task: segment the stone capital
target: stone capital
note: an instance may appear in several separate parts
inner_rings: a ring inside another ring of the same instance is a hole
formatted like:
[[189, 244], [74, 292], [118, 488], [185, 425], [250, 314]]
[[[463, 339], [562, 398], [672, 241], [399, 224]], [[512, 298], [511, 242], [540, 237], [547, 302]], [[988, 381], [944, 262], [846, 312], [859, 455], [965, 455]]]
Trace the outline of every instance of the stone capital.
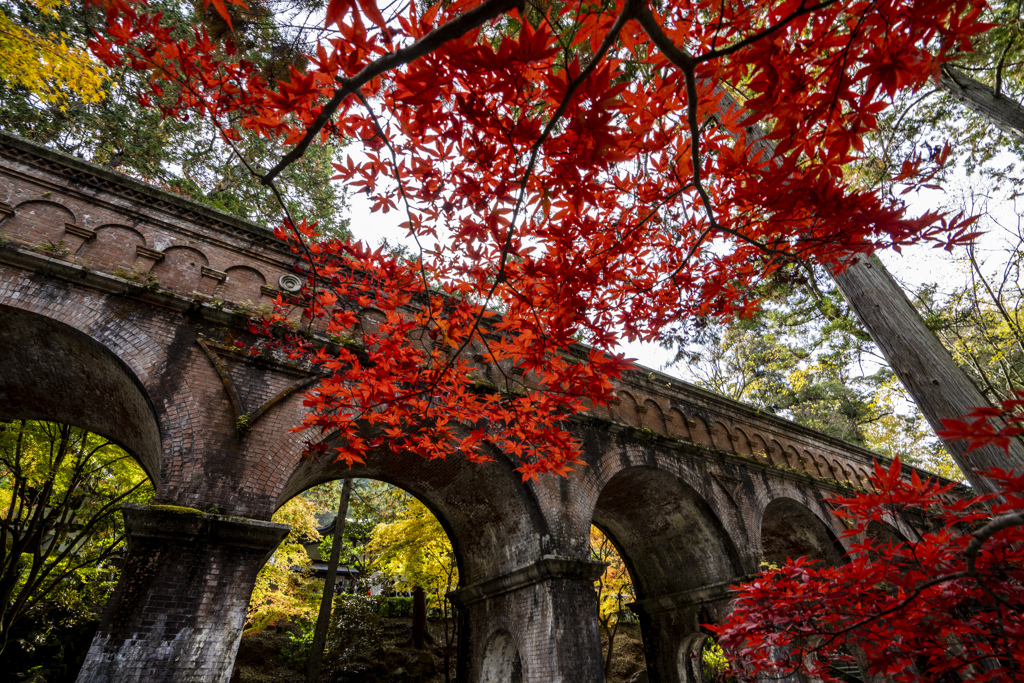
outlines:
[[254, 519], [205, 513], [191, 508], [166, 505], [152, 505], [124, 504], [123, 511], [129, 545], [155, 541], [193, 544], [201, 542], [207, 544], [266, 551], [269, 556], [289, 532], [290, 526]]
[[590, 582], [596, 581], [604, 571], [606, 563], [575, 557], [545, 555], [535, 562], [492, 579], [486, 580], [448, 593], [449, 598], [457, 604], [463, 606], [548, 581], [557, 579]]
[[698, 605], [729, 599], [731, 586], [750, 580], [754, 575], [747, 575], [734, 577], [725, 581], [704, 585], [698, 588], [662, 595], [647, 598], [628, 604], [629, 609], [636, 614], [653, 614], [666, 611], [684, 609]]

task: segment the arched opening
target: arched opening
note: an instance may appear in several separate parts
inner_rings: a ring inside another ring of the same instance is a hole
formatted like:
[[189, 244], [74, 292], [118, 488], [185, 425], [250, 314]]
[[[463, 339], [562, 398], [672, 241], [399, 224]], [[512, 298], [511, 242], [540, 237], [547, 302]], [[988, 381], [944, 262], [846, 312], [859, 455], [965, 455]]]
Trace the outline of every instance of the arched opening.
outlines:
[[61, 423], [31, 420], [0, 421], [0, 516], [3, 550], [0, 554], [0, 572], [5, 585], [0, 611], [0, 668], [16, 678], [44, 677], [48, 680], [77, 675], [128, 554], [128, 544], [121, 509], [123, 505], [151, 503], [154, 489], [144, 471], [130, 455], [114, 443], [86, 429]]
[[736, 678], [732, 672], [731, 666], [722, 649], [713, 637], [705, 633], [695, 633], [684, 637], [679, 646], [678, 659], [678, 668], [681, 673], [680, 680], [686, 683], [735, 683]]
[[[762, 566], [773, 567], [781, 566], [789, 559], [804, 557], [814, 562], [837, 565], [844, 561], [844, 549], [832, 531], [807, 507], [793, 499], [779, 498], [769, 503], [763, 514], [761, 528]], [[862, 680], [858, 667], [837, 661], [831, 664], [833, 672], [844, 680], [854, 683]]]
[[[458, 453], [442, 460], [428, 460], [382, 447], [366, 454], [366, 463], [349, 468], [344, 462], [335, 462], [328, 437], [328, 454], [322, 457], [308, 457], [302, 460], [282, 488], [278, 501], [282, 502], [316, 484], [341, 478], [354, 477], [380, 480], [408, 491], [435, 514], [451, 541], [459, 572], [459, 589], [454, 596], [458, 604], [459, 638], [457, 670], [460, 680], [478, 676], [482, 653], [492, 625], [481, 617], [495, 601], [500, 602], [505, 596], [482, 596], [478, 591], [491, 580], [514, 572], [548, 552], [553, 534], [532, 487], [524, 486], [514, 460], [497, 451], [492, 453], [493, 461], [481, 464], [468, 461]], [[539, 640], [519, 644], [524, 666], [530, 666], [531, 647], [542, 648], [544, 643]]]
[[484, 649], [481, 671], [481, 683], [522, 683], [522, 665], [519, 651], [513, 638], [506, 630], [496, 632], [490, 636]]
[[159, 483], [161, 452], [161, 434], [154, 408], [141, 382], [128, 365], [102, 344], [68, 325], [40, 315], [0, 305], [0, 416], [0, 420], [45, 420], [78, 426], [108, 439], [123, 448], [137, 460], [155, 485]]
[[[246, 634], [241, 643], [233, 674], [241, 681], [259, 680], [274, 666], [282, 678], [304, 675], [328, 577], [333, 577], [331, 611], [320, 675], [335, 680], [399, 680], [407, 676], [453, 680], [458, 659], [459, 623], [448, 594], [459, 586], [459, 567], [449, 535], [441, 519], [414, 494], [379, 480], [349, 477], [311, 487], [284, 503], [274, 515], [273, 521], [292, 525], [292, 531], [259, 573], [250, 603]], [[337, 565], [330, 562], [337, 540]]]
[[739, 556], [725, 529], [706, 501], [691, 487], [674, 475], [654, 468], [636, 467], [623, 470], [610, 479], [598, 497], [593, 516], [593, 524], [612, 540], [624, 559], [634, 585], [637, 600], [632, 607], [639, 619], [648, 679], [667, 681], [684, 680], [685, 671], [679, 668], [678, 648], [681, 637], [699, 630], [701, 608], [707, 604], [726, 601], [726, 588], [731, 580], [742, 574]]
[[601, 577], [596, 581], [599, 626], [602, 651], [602, 663], [606, 681], [629, 680], [636, 672], [645, 668], [638, 618], [629, 606], [637, 599], [631, 577], [621, 554], [612, 541], [597, 527], [592, 525], [590, 532], [590, 556], [592, 560], [603, 563], [605, 567]]
[[781, 566], [788, 559], [802, 557], [830, 564], [840, 564], [844, 553], [842, 546], [826, 525], [805, 506], [797, 501], [786, 498], [779, 498], [769, 503], [763, 513], [761, 527], [761, 550], [762, 562], [772, 566]]

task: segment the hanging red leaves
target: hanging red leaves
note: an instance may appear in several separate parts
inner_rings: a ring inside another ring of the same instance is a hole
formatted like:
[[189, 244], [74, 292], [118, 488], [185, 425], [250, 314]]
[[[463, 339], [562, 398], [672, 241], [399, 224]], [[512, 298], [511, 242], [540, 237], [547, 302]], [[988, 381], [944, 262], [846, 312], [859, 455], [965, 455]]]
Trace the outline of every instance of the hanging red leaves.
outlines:
[[[838, 0], [810, 4], [796, 0], [670, 0], [655, 6], [643, 0], [527, 5], [517, 0], [478, 0], [385, 6], [373, 0], [332, 0], [306, 69], [269, 83], [255, 65], [199, 31], [187, 39], [175, 38], [143, 4], [107, 0], [108, 30], [91, 43], [97, 58], [146, 71], [166, 116], [204, 115], [216, 121], [229, 141], [245, 129], [292, 147], [263, 180], [269, 183], [308, 147], [329, 136], [361, 143], [363, 155], [337, 160], [337, 180], [369, 195], [375, 210], [402, 212], [408, 232], [425, 247], [411, 260], [351, 243], [326, 243], [305, 235], [297, 252], [308, 262], [308, 315], [341, 339], [358, 337], [354, 310], [371, 306], [385, 316], [376, 332], [358, 341], [364, 350], [325, 350], [286, 334], [293, 352], [307, 353], [335, 374], [310, 395], [308, 425], [335, 433], [343, 459], [356, 462], [370, 448], [387, 447], [435, 458], [458, 452], [478, 460], [497, 448], [519, 457], [524, 476], [563, 470], [579, 456], [561, 421], [587, 404], [604, 402], [623, 361], [607, 354], [621, 338], [653, 340], [683, 317], [744, 315], [756, 304], [750, 290], [795, 258], [837, 267], [851, 254], [928, 239], [944, 246], [972, 239], [968, 221], [932, 216], [909, 221], [900, 206], [850, 184], [843, 173], [895, 89], [922, 87], [950, 51], [969, 49], [981, 0]], [[926, 181], [935, 163], [906, 166], [904, 182]], [[482, 364], [498, 369], [490, 390], [474, 383]], [[267, 333], [286, 323], [278, 316], [258, 326]], [[422, 348], [416, 334], [430, 334], [431, 348]], [[209, 0], [227, 20], [226, 5]], [[582, 354], [577, 340], [597, 349]]]
[[[1024, 678], [1024, 474], [996, 469], [987, 473], [998, 493], [967, 499], [949, 493], [952, 486], [921, 480], [916, 472], [907, 480], [897, 459], [887, 470], [876, 465], [873, 492], [833, 500], [848, 529], [843, 537], [856, 540], [844, 562], [837, 566], [812, 565], [803, 559], [791, 560], [738, 588], [732, 614], [713, 630], [738, 666], [737, 673], [744, 681], [783, 676], [797, 671], [828, 681], [843, 681], [842, 666], [866, 669], [867, 674], [896, 682], [965, 681], [1015, 681]], [[999, 408], [978, 409], [971, 423], [951, 419], [945, 438], [967, 438], [975, 448], [992, 442], [1006, 449], [1007, 438], [1021, 432], [1023, 400], [1013, 399]], [[917, 529], [891, 527], [888, 536], [876, 532], [908, 515], [917, 520]], [[998, 429], [986, 424], [991, 418], [1005, 425]]]

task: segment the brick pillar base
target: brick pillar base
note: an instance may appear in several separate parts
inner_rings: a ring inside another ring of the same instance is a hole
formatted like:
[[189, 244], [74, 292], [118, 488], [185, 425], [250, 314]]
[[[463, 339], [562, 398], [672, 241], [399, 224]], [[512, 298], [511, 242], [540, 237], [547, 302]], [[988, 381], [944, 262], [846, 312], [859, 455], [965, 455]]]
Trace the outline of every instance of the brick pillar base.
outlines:
[[251, 519], [205, 514], [184, 507], [126, 505], [123, 512], [129, 544], [129, 557], [78, 678], [79, 683], [91, 682], [114, 683], [172, 681], [227, 682], [230, 678], [256, 574], [287, 533], [290, 527]]
[[459, 673], [472, 681], [530, 683], [598, 683], [604, 680], [598, 619], [598, 610], [594, 581], [602, 575], [605, 564], [580, 558], [545, 556], [533, 563], [507, 574], [459, 589], [449, 595], [466, 617], [465, 623], [469, 632], [459, 644], [468, 646], [468, 652], [460, 651]]

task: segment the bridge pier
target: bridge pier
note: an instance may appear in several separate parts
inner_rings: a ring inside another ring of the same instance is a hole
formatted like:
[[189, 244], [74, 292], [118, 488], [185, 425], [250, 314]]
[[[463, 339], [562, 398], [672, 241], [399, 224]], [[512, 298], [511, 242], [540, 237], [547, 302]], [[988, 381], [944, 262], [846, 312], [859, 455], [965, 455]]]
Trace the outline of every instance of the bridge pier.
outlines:
[[118, 584], [79, 675], [78, 682], [120, 683], [169, 681], [210, 683], [229, 680], [257, 573], [288, 531], [288, 526], [244, 518], [205, 514], [188, 507], [125, 505], [124, 514], [130, 553]]
[[648, 598], [632, 603], [629, 607], [639, 618], [642, 633], [649, 680], [661, 683], [701, 683], [704, 679], [700, 672], [702, 649], [708, 637], [700, 624], [718, 621], [730, 613], [728, 588], [743, 581], [749, 577], [740, 576], [693, 589]]
[[598, 608], [593, 584], [603, 571], [605, 564], [586, 559], [546, 555], [536, 562], [499, 577], [462, 588], [449, 595], [467, 617], [469, 632], [468, 680], [489, 683], [595, 683], [604, 681], [599, 630], [597, 618]]

